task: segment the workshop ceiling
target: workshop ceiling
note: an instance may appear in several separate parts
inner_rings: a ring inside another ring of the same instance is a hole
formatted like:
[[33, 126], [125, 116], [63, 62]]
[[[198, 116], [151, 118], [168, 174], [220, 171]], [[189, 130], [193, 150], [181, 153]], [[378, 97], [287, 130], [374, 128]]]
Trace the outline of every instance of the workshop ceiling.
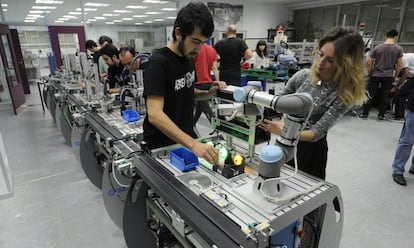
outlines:
[[[178, 0], [169, 1], [165, 0], [0, 0], [2, 13], [0, 20], [3, 19], [3, 23], [10, 25], [70, 25], [86, 23], [92, 25], [114, 25], [118, 26], [129, 25], [170, 25], [174, 22], [177, 12], [178, 4]], [[310, 2], [305, 0], [247, 0], [247, 2], [268, 2], [284, 4], [295, 4], [303, 2]], [[238, 0], [225, 1], [230, 2], [234, 1], [235, 4], [241, 4]], [[323, 2], [333, 2], [337, 0], [323, 0]], [[211, 1], [215, 3], [221, 1]]]

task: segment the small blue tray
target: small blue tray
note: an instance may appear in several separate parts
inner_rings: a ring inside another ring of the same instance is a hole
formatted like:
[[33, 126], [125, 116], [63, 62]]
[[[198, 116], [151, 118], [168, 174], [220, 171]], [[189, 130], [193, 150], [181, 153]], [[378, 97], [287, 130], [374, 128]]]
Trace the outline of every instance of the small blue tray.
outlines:
[[190, 170], [194, 168], [199, 164], [198, 157], [193, 153], [187, 149], [183, 147], [172, 150], [170, 150], [170, 163], [175, 166], [178, 170], [182, 171], [186, 171]]
[[131, 122], [138, 121], [140, 118], [140, 116], [138, 112], [134, 110], [123, 110], [122, 113], [123, 120], [127, 122]]

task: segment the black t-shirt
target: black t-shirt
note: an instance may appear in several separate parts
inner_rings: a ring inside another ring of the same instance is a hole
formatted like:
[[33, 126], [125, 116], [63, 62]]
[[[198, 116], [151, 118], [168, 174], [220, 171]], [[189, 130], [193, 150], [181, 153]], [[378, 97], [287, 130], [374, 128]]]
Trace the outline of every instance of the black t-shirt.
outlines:
[[114, 63], [108, 67], [108, 74], [109, 84], [109, 88], [116, 88], [116, 87], [124, 85], [124, 83], [122, 79], [122, 72], [124, 69], [124, 67], [122, 63]]
[[95, 52], [94, 52], [92, 56], [93, 58], [93, 63], [98, 64], [99, 64], [99, 58], [101, 55], [99, 51]]
[[214, 47], [220, 57], [220, 80], [225, 81], [229, 85], [233, 85], [240, 86], [241, 76], [240, 62], [243, 57], [245, 52], [248, 48], [246, 44], [240, 39], [236, 38], [225, 38], [227, 39], [220, 40]]
[[[194, 84], [195, 80], [195, 73], [193, 61], [177, 55], [166, 47], [160, 49], [157, 53], [150, 57], [144, 80], [144, 97], [151, 95], [155, 95], [164, 97], [164, 112], [182, 131], [195, 138], [196, 136], [193, 129]], [[175, 142], [164, 135], [161, 131], [151, 124], [146, 116], [143, 124], [144, 132], [144, 139], [147, 143], [149, 148], [152, 149], [174, 144]]]

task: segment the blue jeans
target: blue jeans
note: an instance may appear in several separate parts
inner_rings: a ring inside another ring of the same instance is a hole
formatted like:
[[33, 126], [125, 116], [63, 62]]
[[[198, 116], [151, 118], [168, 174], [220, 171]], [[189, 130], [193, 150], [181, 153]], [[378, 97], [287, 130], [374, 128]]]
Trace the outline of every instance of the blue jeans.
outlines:
[[[410, 156], [413, 144], [414, 144], [414, 112], [408, 111], [406, 117], [403, 129], [400, 137], [395, 156], [394, 161], [392, 165], [393, 170], [393, 174], [397, 174], [402, 175], [405, 171], [404, 167]], [[413, 156], [410, 169], [412, 171], [414, 171], [414, 156]]]

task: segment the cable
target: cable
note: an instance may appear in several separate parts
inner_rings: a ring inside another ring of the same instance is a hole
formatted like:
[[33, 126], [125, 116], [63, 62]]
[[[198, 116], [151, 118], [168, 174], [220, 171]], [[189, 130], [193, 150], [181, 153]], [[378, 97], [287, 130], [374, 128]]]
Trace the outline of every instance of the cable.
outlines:
[[136, 154], [140, 154], [140, 155], [144, 154], [144, 151], [142, 150], [136, 150], [138, 151], [134, 151], [128, 154], [126, 158], [127, 159], [133, 158], [132, 157], [132, 155]]
[[118, 179], [116, 175], [115, 170], [114, 162], [112, 162], [112, 171], [113, 177], [116, 183], [121, 186], [123, 187], [127, 187], [126, 188], [130, 186], [128, 185], [122, 184]]
[[[111, 186], [115, 193], [115, 188], [111, 179], [110, 174], [109, 172], [108, 175], [109, 182]], [[115, 194], [123, 203], [124, 201], [118, 193]], [[112, 172], [113, 173], [114, 173], [113, 169]]]

